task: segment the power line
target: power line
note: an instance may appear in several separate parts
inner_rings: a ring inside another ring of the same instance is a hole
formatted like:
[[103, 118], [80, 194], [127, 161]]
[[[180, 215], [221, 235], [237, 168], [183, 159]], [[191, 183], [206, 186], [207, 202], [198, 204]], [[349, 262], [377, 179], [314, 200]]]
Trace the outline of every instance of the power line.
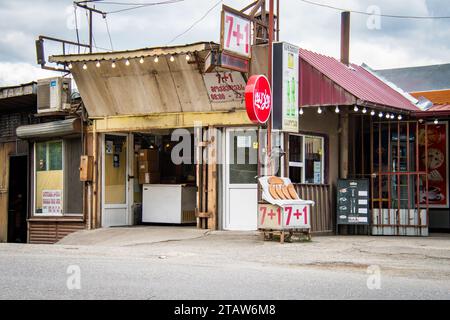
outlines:
[[112, 38], [110, 32], [108, 23], [106, 14], [104, 17], [104, 19], [105, 23], [107, 32], [108, 34], [109, 39], [111, 48], [111, 51], [114, 51], [113, 47]]
[[404, 19], [450, 19], [450, 16], [417, 16], [399, 15], [381, 14], [365, 12], [365, 11], [352, 10], [336, 7], [329, 5], [315, 2], [307, 0], [299, 0], [299, 1], [312, 5], [323, 7], [340, 11], [348, 11], [352, 13], [365, 15], [374, 16], [375, 16]]
[[138, 4], [140, 3], [124, 3], [118, 2], [102, 1], [98, 3], [101, 4], [122, 5], [132, 6], [131, 7], [122, 9], [115, 10], [107, 12], [105, 13], [108, 14], [113, 14], [142, 8], [150, 6], [164, 5], [176, 3], [185, 1], [183, 0], [168, 0], [166, 1], [155, 2], [149, 3], [144, 3]]
[[[162, 4], [166, 4], [164, 3], [169, 2], [171, 1], [155, 2], [146, 2], [148, 3], [142, 2], [133, 3], [131, 2], [122, 2], [112, 1], [96, 0], [95, 2], [99, 3], [100, 4], [120, 5], [127, 6], [148, 6]], [[185, 1], [183, 0], [178, 0], [181, 1]], [[176, 1], [174, 2], [179, 2], [177, 1]]]
[[172, 43], [180, 37], [187, 33], [188, 32], [192, 29], [200, 22], [216, 7], [223, 2], [223, 0], [219, 0], [218, 2], [214, 4], [211, 8], [207, 10], [205, 14], [200, 18], [197, 20], [189, 27], [183, 32], [176, 36], [171, 40], [167, 43], [167, 45]]
[[[77, 13], [77, 8], [78, 7], [74, 6], [74, 10], [75, 26], [77, 41], [77, 43], [80, 44], [79, 32], [78, 28]], [[80, 46], [78, 46], [78, 53], [80, 53]]]

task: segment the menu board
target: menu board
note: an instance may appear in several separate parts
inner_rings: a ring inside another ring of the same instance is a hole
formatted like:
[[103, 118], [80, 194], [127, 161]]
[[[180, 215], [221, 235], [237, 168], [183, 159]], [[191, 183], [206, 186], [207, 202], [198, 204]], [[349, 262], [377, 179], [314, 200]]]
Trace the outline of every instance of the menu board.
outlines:
[[370, 220], [369, 217], [369, 179], [339, 179], [337, 185], [337, 224], [358, 225], [368, 225]]

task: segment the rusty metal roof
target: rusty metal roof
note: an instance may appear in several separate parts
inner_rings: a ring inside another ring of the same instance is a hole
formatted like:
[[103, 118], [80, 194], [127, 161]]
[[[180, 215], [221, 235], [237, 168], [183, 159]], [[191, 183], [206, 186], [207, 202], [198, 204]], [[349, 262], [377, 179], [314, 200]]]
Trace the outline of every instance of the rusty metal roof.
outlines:
[[37, 100], [36, 89], [36, 82], [32, 82], [24, 84], [10, 86], [0, 87], [0, 112], [15, 112], [20, 111], [24, 109], [36, 109]]
[[427, 91], [411, 92], [411, 95], [417, 98], [423, 97], [431, 101], [435, 104], [450, 104], [450, 89], [446, 89], [448, 90], [437, 90]]
[[417, 116], [429, 117], [440, 116], [446, 116], [450, 115], [450, 89], [445, 90], [438, 90], [415, 92], [410, 93], [417, 98], [423, 97], [429, 100], [433, 103], [433, 106], [425, 111], [417, 112], [416, 113]]
[[[367, 104], [375, 106], [393, 108], [408, 111], [415, 111], [420, 110], [413, 102], [415, 99], [396, 89], [389, 84], [378, 77], [364, 67], [354, 64], [347, 66], [335, 58], [327, 56], [304, 49], [300, 49], [300, 58], [316, 70], [313, 75], [309, 69], [304, 67], [304, 63], [301, 71], [301, 81], [308, 82], [315, 81], [315, 85], [307, 92], [303, 92], [306, 96], [301, 97], [301, 105], [319, 105], [317, 104], [336, 105]], [[301, 87], [306, 84], [304, 82]]]

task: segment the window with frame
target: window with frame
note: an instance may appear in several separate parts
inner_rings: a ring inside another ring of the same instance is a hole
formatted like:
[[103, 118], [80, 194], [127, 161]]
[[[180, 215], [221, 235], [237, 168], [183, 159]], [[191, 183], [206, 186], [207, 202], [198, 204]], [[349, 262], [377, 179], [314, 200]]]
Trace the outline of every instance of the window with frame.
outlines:
[[34, 184], [34, 215], [45, 215], [82, 214], [82, 199], [83, 185], [79, 178], [79, 161], [81, 153], [81, 140], [78, 138], [40, 142], [35, 142], [35, 148], [34, 161], [35, 165]]
[[324, 184], [324, 138], [320, 136], [306, 135], [293, 135], [289, 135], [289, 177], [293, 183], [316, 184]]

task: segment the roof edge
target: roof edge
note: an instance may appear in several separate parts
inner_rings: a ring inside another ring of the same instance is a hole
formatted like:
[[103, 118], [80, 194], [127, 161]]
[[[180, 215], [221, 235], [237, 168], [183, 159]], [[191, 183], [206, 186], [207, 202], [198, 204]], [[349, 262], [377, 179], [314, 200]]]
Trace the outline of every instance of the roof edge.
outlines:
[[378, 79], [400, 94], [418, 108], [420, 109], [420, 108], [419, 104], [418, 106], [419, 100], [390, 81], [380, 75], [377, 74], [376, 71], [366, 64], [362, 63], [361, 67]]
[[219, 44], [212, 42], [197, 42], [189, 44], [174, 46], [150, 47], [132, 50], [128, 50], [107, 52], [102, 52], [81, 54], [59, 55], [54, 55], [49, 57], [49, 62], [58, 63], [76, 62], [85, 61], [108, 60], [145, 57], [151, 56], [175, 54], [180, 54], [198, 51], [204, 51], [217, 48]]

